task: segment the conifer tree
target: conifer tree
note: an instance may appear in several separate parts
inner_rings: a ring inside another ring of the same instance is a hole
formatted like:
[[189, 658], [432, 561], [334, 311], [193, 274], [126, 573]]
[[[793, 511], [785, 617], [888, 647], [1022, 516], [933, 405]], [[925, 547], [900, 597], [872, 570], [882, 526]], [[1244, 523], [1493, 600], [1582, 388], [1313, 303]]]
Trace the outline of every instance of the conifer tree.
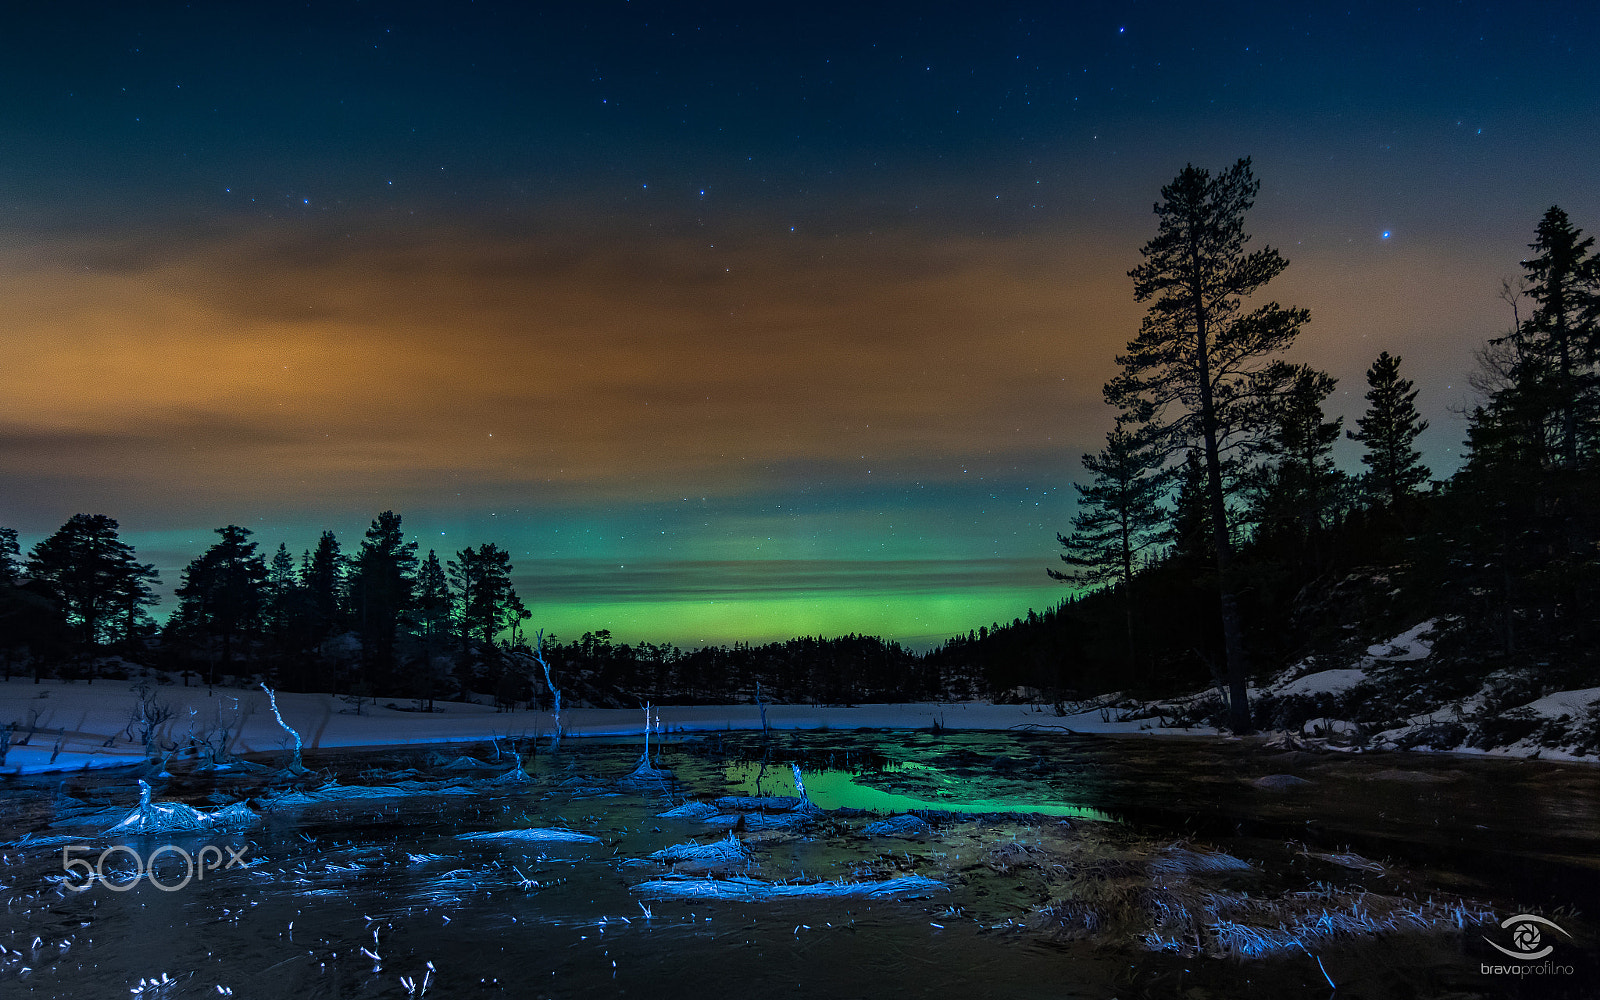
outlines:
[[104, 515], [76, 514], [55, 533], [34, 547], [26, 563], [26, 574], [59, 606], [81, 650], [90, 652], [116, 636], [117, 616], [125, 614], [124, 622], [131, 621], [141, 607], [157, 602], [148, 584], [156, 578], [154, 567], [136, 562], [133, 547], [121, 541], [116, 520]]
[[1185, 453], [1184, 461], [1172, 471], [1176, 480], [1170, 529], [1171, 546], [1170, 557], [1191, 566], [1215, 565], [1214, 538], [1210, 529], [1210, 518], [1204, 462], [1198, 449], [1192, 448]]
[[1106, 434], [1106, 446], [1099, 453], [1083, 455], [1083, 467], [1096, 478], [1089, 484], [1074, 484], [1079, 496], [1079, 512], [1073, 517], [1073, 534], [1056, 536], [1066, 551], [1059, 557], [1072, 568], [1067, 571], [1046, 570], [1050, 577], [1087, 588], [1118, 585], [1123, 595], [1127, 653], [1130, 664], [1134, 655], [1134, 569], [1140, 553], [1158, 539], [1166, 519], [1159, 506], [1164, 490], [1159, 471], [1161, 460], [1151, 445], [1121, 426]]
[[1400, 377], [1400, 358], [1383, 351], [1366, 372], [1368, 410], [1357, 422], [1358, 430], [1347, 432], [1348, 437], [1363, 444], [1366, 450], [1361, 462], [1368, 467], [1364, 489], [1373, 500], [1398, 508], [1429, 479], [1430, 470], [1421, 463], [1421, 453], [1413, 447], [1415, 440], [1429, 425], [1420, 417], [1414, 403], [1418, 395], [1411, 381]]
[[1265, 429], [1256, 451], [1268, 460], [1248, 476], [1253, 505], [1252, 516], [1263, 528], [1290, 527], [1304, 544], [1312, 544], [1344, 493], [1344, 477], [1334, 465], [1331, 446], [1339, 439], [1343, 417], [1325, 421], [1323, 405], [1338, 384], [1330, 375], [1305, 366], [1280, 366], [1282, 389], [1262, 399], [1259, 417]]
[[324, 530], [307, 565], [303, 560], [301, 585], [305, 589], [313, 641], [319, 643], [340, 632], [345, 624], [344, 608], [346, 561], [342, 554], [341, 547], [333, 532]]
[[11, 586], [17, 582], [20, 571], [18, 533], [15, 528], [0, 528], [0, 586]]
[[1231, 728], [1241, 732], [1251, 729], [1247, 692], [1249, 673], [1232, 565], [1234, 551], [1224, 467], [1232, 448], [1253, 431], [1248, 416], [1270, 356], [1289, 347], [1310, 313], [1271, 302], [1246, 312], [1243, 302], [1284, 270], [1288, 263], [1271, 247], [1245, 252], [1244, 217], [1259, 190], [1246, 158], [1216, 176], [1190, 165], [1160, 192], [1158, 234], [1141, 248], [1143, 262], [1131, 272], [1137, 301], [1151, 303], [1139, 333], [1117, 360], [1123, 371], [1104, 387], [1107, 401], [1124, 411], [1124, 418], [1142, 425], [1166, 455], [1192, 446], [1199, 448], [1206, 475], [1206, 497], [1218, 573]]
[[508, 553], [491, 542], [475, 548], [467, 547], [448, 563], [449, 576], [458, 600], [458, 620], [463, 650], [474, 640], [490, 647], [499, 633], [516, 625], [529, 616], [515, 592], [510, 577], [512, 566]]
[[429, 710], [436, 690], [436, 678], [433, 664], [434, 658], [449, 639], [452, 602], [448, 578], [434, 550], [430, 550], [417, 572], [414, 604], [411, 614], [415, 635], [420, 648], [418, 662], [414, 670], [416, 695]]
[[[181, 584], [174, 592], [181, 602], [167, 628], [176, 632], [190, 631], [220, 641], [221, 664], [225, 671], [232, 663], [235, 645], [259, 634], [266, 608], [267, 568], [254, 543], [248, 540], [251, 530], [235, 525], [214, 529], [221, 539], [185, 567]], [[217, 663], [212, 661], [209, 682], [215, 683]]]
[[130, 652], [134, 652], [134, 644], [141, 635], [153, 633], [155, 628], [154, 622], [144, 608], [160, 603], [160, 597], [153, 592], [152, 586], [159, 582], [159, 572], [153, 564], [130, 561], [122, 578], [117, 582], [116, 591], [117, 620], [121, 622], [118, 638]]
[[1600, 347], [1600, 260], [1589, 253], [1596, 241], [1572, 225], [1564, 210], [1552, 205], [1541, 220], [1530, 248], [1536, 255], [1523, 263], [1536, 309], [1520, 333], [1539, 365], [1536, 409], [1549, 413], [1560, 465], [1570, 470], [1578, 468], [1595, 436], [1597, 379], [1594, 367]]
[[417, 559], [417, 542], [405, 542], [401, 528], [401, 516], [392, 511], [384, 511], [373, 521], [355, 558], [350, 583], [350, 610], [362, 641], [363, 661], [370, 682], [376, 686], [389, 681], [395, 665], [395, 642], [402, 616], [412, 605]]

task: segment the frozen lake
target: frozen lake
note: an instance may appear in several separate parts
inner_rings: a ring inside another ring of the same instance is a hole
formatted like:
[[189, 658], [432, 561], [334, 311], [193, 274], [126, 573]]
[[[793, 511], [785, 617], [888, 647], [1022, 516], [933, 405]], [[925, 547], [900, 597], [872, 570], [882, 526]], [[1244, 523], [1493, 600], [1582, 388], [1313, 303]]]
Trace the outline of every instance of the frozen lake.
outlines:
[[[521, 756], [527, 783], [491, 784], [514, 764], [484, 746], [309, 754], [306, 763], [341, 789], [403, 786], [409, 794], [318, 803], [317, 795], [273, 801], [285, 784], [262, 773], [183, 774], [156, 783], [154, 798], [210, 809], [247, 799], [264, 821], [246, 830], [109, 836], [102, 832], [139, 802], [128, 771], [7, 779], [0, 802], [4, 908], [0, 915], [0, 995], [67, 997], [709, 997], [751, 991], [845, 997], [1330, 996], [1351, 997], [1590, 996], [1600, 989], [1593, 918], [1578, 912], [1600, 897], [1600, 780], [1593, 767], [1443, 756], [1278, 753], [1217, 740], [1138, 740], [1043, 734], [861, 732], [716, 734], [652, 744], [654, 765], [671, 775], [637, 774], [640, 740], [571, 740]], [[1484, 963], [1526, 964], [1494, 950], [1512, 940], [1500, 921], [1527, 910], [1559, 923], [1550, 960], [1573, 971], [1540, 977], [1484, 974]], [[64, 857], [104, 880], [66, 876]], [[794, 807], [798, 766], [811, 807]], [[133, 876], [153, 855], [156, 884]], [[211, 859], [202, 878], [187, 859]]]

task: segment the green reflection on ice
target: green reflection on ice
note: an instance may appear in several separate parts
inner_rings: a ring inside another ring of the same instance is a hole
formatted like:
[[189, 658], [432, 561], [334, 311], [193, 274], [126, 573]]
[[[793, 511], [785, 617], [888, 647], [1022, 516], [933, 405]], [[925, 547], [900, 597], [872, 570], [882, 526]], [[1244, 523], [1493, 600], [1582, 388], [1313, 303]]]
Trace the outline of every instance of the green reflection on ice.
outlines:
[[[933, 799], [886, 791], [856, 782], [852, 773], [844, 770], [801, 771], [810, 802], [823, 809], [853, 808], [888, 814], [922, 810], [968, 813], [1032, 813], [1110, 822], [1111, 816], [1090, 807], [1013, 797], [998, 798], [978, 797], [968, 793], [976, 790], [966, 783], [946, 778], [926, 765], [908, 763], [886, 767], [881, 774], [914, 777], [919, 785], [931, 785], [938, 791]], [[797, 795], [792, 769], [782, 764], [737, 763], [728, 765], [725, 773], [733, 795]]]

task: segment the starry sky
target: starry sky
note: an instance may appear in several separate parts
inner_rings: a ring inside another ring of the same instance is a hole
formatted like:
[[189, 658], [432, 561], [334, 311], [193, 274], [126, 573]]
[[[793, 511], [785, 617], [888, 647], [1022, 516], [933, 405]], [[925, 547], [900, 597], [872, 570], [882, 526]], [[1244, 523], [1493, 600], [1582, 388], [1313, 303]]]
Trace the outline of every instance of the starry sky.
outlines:
[[1269, 295], [1313, 314], [1292, 355], [1340, 378], [1336, 404], [1351, 423], [1363, 408], [1364, 371], [1381, 349], [1401, 355], [1433, 425], [1421, 442], [1437, 475], [1457, 466], [1472, 351], [1511, 322], [1499, 285], [1515, 275], [1543, 209], [1558, 203], [1586, 230], [1600, 229], [1600, 16], [1593, 4], [1312, 4], [730, 5], [601, 1], [581, 4], [47, 4], [8, 13], [0, 48], [0, 519], [30, 546], [77, 512], [110, 514], [170, 587], [223, 523], [250, 526], [264, 549], [304, 550], [328, 527], [352, 550], [376, 512], [396, 509], [425, 553], [493, 541], [511, 552], [534, 628], [693, 645], [861, 631], [920, 645], [1059, 602], [1055, 532], [1069, 529], [1080, 454], [1099, 447], [1112, 419], [1099, 391], [1143, 315], [1126, 274], [1155, 230], [1152, 203], [1186, 162], [1219, 170], [1248, 154], [1262, 188], [1246, 229], [1292, 261]]

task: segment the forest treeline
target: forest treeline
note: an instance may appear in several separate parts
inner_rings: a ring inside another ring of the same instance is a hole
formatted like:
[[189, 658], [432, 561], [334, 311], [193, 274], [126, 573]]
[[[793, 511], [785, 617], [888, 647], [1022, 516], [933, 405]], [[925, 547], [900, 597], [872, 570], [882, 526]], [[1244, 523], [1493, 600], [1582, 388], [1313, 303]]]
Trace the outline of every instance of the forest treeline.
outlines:
[[[1430, 619], [1442, 623], [1432, 674], [1417, 704], [1494, 688], [1507, 698], [1600, 684], [1600, 272], [1593, 242], [1556, 206], [1539, 219], [1519, 279], [1502, 287], [1508, 326], [1477, 351], [1464, 466], [1447, 479], [1435, 479], [1414, 443], [1426, 426], [1415, 405], [1420, 392], [1397, 356], [1381, 351], [1366, 372], [1365, 410], [1351, 428], [1325, 412], [1337, 380], [1288, 356], [1308, 311], [1271, 302], [1247, 306], [1288, 264], [1271, 246], [1250, 250], [1243, 222], [1258, 189], [1247, 159], [1217, 174], [1189, 166], [1161, 191], [1157, 231], [1129, 276], [1148, 313], [1104, 393], [1117, 415], [1100, 451], [1084, 456], [1078, 510], [1051, 575], [1073, 586], [1060, 605], [955, 637], [923, 655], [877, 638], [856, 635], [682, 650], [669, 645], [617, 643], [602, 629], [569, 641], [529, 632], [531, 616], [512, 586], [510, 555], [491, 542], [441, 557], [404, 538], [398, 513], [383, 511], [351, 552], [329, 531], [311, 551], [262, 553], [249, 530], [232, 524], [184, 569], [164, 625], [151, 618], [156, 577], [105, 515], [78, 514], [23, 556], [14, 529], [0, 529], [0, 654], [4, 671], [94, 679], [111, 657], [205, 681], [258, 676], [288, 690], [330, 690], [354, 698], [451, 698], [489, 692], [504, 706], [549, 703], [538, 652], [550, 663], [567, 698], [598, 705], [751, 701], [846, 703], [992, 696], [1066, 701], [1116, 690], [1153, 697], [1216, 687], [1216, 722], [1240, 731], [1274, 721], [1256, 714], [1247, 685], [1301, 659], [1345, 661], [1368, 644]], [[1336, 467], [1332, 447], [1344, 437], [1361, 444], [1361, 473]]]
[[216, 529], [217, 540], [184, 569], [174, 593], [177, 604], [162, 626], [152, 618], [157, 572], [119, 537], [119, 523], [104, 515], [77, 514], [22, 558], [15, 529], [0, 529], [0, 654], [6, 679], [20, 672], [85, 680], [126, 671], [128, 663], [166, 670], [196, 683], [261, 679], [284, 690], [329, 691], [353, 700], [410, 698], [426, 709], [434, 700], [488, 694], [504, 707], [552, 703], [538, 655], [550, 664], [567, 701], [610, 708], [652, 703], [755, 701], [849, 703], [975, 695], [982, 687], [969, 676], [941, 673], [896, 643], [859, 635], [683, 650], [671, 645], [614, 643], [608, 630], [591, 631], [568, 643], [526, 630], [530, 615], [512, 584], [510, 555], [493, 543], [467, 547], [442, 561], [434, 550], [419, 558], [417, 542], [404, 540], [401, 515], [388, 510], [377, 516], [354, 552], [348, 552], [332, 531], [323, 531], [315, 548], [294, 556], [283, 543], [267, 557], [247, 529], [233, 524]]
[[[1424, 621], [1436, 621], [1437, 646], [1417, 689], [1395, 693], [1397, 714], [1476, 696], [1486, 704], [1518, 706], [1549, 692], [1600, 686], [1600, 270], [1593, 244], [1558, 206], [1539, 219], [1520, 277], [1501, 288], [1510, 324], [1476, 351], [1464, 465], [1446, 480], [1434, 479], [1413, 443], [1426, 426], [1414, 406], [1420, 391], [1402, 372], [1402, 360], [1384, 350], [1366, 371], [1365, 411], [1351, 428], [1324, 412], [1337, 380], [1285, 357], [1308, 313], [1271, 302], [1247, 310], [1245, 302], [1288, 265], [1270, 246], [1247, 252], [1243, 220], [1258, 188], [1246, 159], [1219, 175], [1190, 167], [1162, 191], [1159, 231], [1130, 275], [1150, 311], [1104, 393], [1118, 415], [1101, 451], [1082, 457], [1089, 481], [1077, 484], [1079, 508], [1052, 576], [1075, 584], [1081, 593], [1053, 610], [949, 642], [928, 658], [935, 663], [977, 663], [991, 690], [1034, 689], [1061, 697], [1119, 690], [1157, 697], [1214, 685], [1219, 708], [1209, 720], [1240, 731], [1283, 722], [1249, 699], [1246, 686], [1302, 660], [1319, 667], [1349, 666], [1370, 646]], [[1333, 445], [1343, 437], [1361, 443], [1363, 471], [1353, 476], [1334, 465]]]

